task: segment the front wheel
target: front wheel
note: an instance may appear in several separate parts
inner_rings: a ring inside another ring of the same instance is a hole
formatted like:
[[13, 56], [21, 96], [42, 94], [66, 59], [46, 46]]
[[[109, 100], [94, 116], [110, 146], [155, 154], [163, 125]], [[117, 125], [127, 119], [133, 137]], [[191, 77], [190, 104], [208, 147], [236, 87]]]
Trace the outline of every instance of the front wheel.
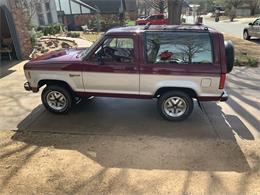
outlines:
[[46, 109], [49, 111], [53, 113], [59, 114], [63, 114], [68, 112], [72, 105], [72, 97], [68, 90], [66, 88], [56, 85], [51, 85], [49, 86], [48, 86], [43, 90], [41, 98], [42, 98], [42, 102]]
[[193, 110], [194, 104], [193, 106], [193, 101], [192, 99], [187, 93], [179, 91], [172, 91], [164, 94], [159, 98], [158, 103], [158, 110], [161, 116], [165, 119], [171, 121], [180, 121], [185, 119], [189, 117]]
[[251, 37], [250, 36], [247, 30], [245, 30], [243, 36], [244, 39], [246, 40], [250, 40]]

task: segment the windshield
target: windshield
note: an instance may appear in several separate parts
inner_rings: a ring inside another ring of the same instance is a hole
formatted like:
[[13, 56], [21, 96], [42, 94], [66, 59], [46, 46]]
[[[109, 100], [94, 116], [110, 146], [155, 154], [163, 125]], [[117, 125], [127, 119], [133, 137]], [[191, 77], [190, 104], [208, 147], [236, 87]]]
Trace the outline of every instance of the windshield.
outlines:
[[90, 51], [91, 53], [92, 49], [96, 47], [96, 46], [100, 41], [101, 40], [103, 39], [104, 35], [102, 35], [88, 48], [87, 48], [81, 52], [80, 57], [81, 58], [85, 58], [89, 53]]

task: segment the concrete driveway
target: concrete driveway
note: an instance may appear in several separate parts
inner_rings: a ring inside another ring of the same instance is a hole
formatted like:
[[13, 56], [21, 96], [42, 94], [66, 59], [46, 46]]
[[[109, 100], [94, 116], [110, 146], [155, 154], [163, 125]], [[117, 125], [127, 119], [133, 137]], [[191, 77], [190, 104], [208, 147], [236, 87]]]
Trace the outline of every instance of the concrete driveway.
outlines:
[[80, 103], [67, 115], [59, 116], [46, 112], [40, 102], [40, 94], [33, 94], [23, 91], [23, 85], [24, 79], [22, 70], [23, 62], [3, 69], [0, 81], [0, 130], [20, 130], [15, 132], [4, 131], [0, 132], [0, 145], [1, 149], [0, 156], [0, 193], [33, 193], [38, 192], [52, 194], [95, 194], [99, 193], [106, 194], [141, 194], [145, 193], [156, 194], [160, 193], [191, 194], [234, 194], [255, 193], [259, 192], [260, 181], [259, 172], [260, 159], [259, 148], [260, 130], [259, 121], [260, 117], [259, 106], [260, 89], [259, 68], [236, 68], [229, 77], [227, 88], [231, 95], [230, 100], [226, 103], [203, 103], [203, 112], [196, 106], [192, 115], [188, 120], [178, 123], [167, 122], [158, 115], [155, 101], [106, 98], [96, 98]]

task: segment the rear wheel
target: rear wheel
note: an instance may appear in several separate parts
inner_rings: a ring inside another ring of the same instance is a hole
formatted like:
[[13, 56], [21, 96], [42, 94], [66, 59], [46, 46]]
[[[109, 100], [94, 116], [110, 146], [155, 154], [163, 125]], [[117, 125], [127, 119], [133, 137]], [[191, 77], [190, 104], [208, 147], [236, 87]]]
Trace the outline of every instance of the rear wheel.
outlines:
[[72, 97], [69, 91], [64, 87], [63, 87], [56, 85], [50, 85], [45, 88], [42, 93], [42, 102], [46, 109], [51, 112], [54, 113], [59, 114], [63, 114], [68, 112], [72, 105]]
[[180, 121], [185, 119], [189, 117], [193, 110], [193, 101], [192, 99], [187, 93], [179, 91], [171, 91], [164, 94], [159, 98], [158, 103], [158, 110], [161, 116], [165, 119], [171, 121]]
[[243, 34], [243, 38], [246, 40], [250, 40], [251, 37], [250, 36], [247, 30], [245, 30]]

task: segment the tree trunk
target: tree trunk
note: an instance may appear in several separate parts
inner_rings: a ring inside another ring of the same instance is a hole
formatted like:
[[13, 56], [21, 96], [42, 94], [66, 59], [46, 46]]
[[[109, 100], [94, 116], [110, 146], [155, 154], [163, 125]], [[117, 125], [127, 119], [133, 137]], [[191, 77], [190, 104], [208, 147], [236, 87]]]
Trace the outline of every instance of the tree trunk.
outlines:
[[168, 10], [169, 24], [177, 25], [181, 24], [181, 16], [182, 10], [183, 0], [168, 0]]
[[230, 22], [233, 22], [236, 17], [236, 9], [238, 9], [234, 6], [233, 5], [230, 11], [230, 16], [229, 14], [230, 18]]
[[251, 9], [250, 15], [253, 16], [254, 16], [256, 12], [256, 8], [258, 7], [253, 7], [249, 8]]

